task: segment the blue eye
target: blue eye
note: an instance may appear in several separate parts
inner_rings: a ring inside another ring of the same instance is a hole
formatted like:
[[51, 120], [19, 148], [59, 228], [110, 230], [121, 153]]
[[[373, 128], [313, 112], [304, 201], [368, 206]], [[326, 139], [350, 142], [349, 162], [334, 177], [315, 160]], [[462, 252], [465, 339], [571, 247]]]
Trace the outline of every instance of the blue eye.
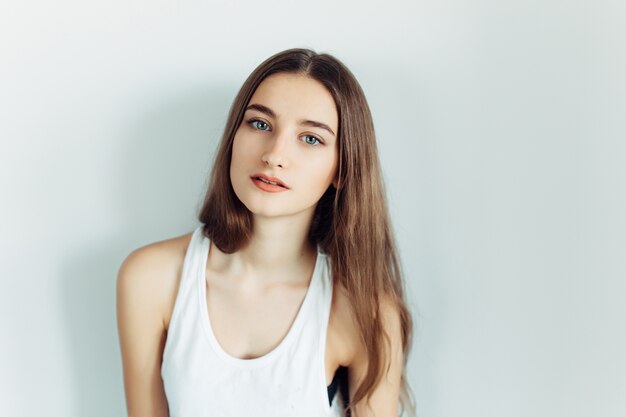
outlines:
[[304, 135], [303, 138], [304, 138], [304, 142], [310, 145], [312, 145], [317, 146], [322, 144], [322, 143], [319, 139], [314, 136], [310, 135]]
[[261, 130], [269, 130], [269, 124], [263, 121], [259, 120], [252, 120], [248, 122], [250, 123], [250, 125], [256, 129]]

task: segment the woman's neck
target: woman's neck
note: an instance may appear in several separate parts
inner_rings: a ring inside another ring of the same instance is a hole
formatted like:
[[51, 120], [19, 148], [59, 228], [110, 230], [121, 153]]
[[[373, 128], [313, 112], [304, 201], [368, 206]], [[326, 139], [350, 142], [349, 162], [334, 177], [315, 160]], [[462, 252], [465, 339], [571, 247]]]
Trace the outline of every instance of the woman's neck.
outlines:
[[279, 282], [300, 281], [308, 275], [303, 271], [311, 271], [317, 255], [317, 247], [309, 242], [308, 235], [311, 221], [302, 222], [302, 218], [271, 218], [255, 216], [254, 221], [253, 234], [246, 246], [231, 255], [221, 254], [221, 260], [219, 268], [230, 276], [236, 276], [253, 285], [257, 284], [262, 285]]

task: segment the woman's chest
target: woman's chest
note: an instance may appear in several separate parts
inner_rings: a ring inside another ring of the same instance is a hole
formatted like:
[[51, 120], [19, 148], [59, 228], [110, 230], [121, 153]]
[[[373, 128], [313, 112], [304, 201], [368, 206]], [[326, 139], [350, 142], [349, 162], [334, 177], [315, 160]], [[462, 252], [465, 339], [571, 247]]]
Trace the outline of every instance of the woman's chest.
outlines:
[[[281, 345], [295, 326], [297, 320], [303, 320], [309, 326], [316, 322], [300, 315], [321, 315], [320, 311], [305, 310], [306, 306], [307, 285], [277, 288], [255, 293], [239, 291], [214, 285], [208, 282], [206, 294], [206, 317], [210, 324], [215, 338], [221, 347], [228, 355], [243, 359], [252, 359], [265, 356]], [[352, 320], [346, 315], [350, 313], [346, 306], [347, 300], [344, 292], [337, 292], [332, 296], [327, 322], [320, 325], [318, 338], [325, 337], [324, 356], [326, 384], [330, 385], [336, 370], [341, 365], [348, 367], [353, 344], [354, 332], [352, 328]]]
[[277, 288], [255, 291], [246, 291], [224, 288], [207, 283], [206, 302], [207, 308], [206, 315], [215, 336], [222, 348], [230, 355], [238, 358], [249, 359], [263, 356], [275, 349], [285, 338], [291, 329], [297, 317], [301, 312], [301, 308], [307, 291], [306, 287]]

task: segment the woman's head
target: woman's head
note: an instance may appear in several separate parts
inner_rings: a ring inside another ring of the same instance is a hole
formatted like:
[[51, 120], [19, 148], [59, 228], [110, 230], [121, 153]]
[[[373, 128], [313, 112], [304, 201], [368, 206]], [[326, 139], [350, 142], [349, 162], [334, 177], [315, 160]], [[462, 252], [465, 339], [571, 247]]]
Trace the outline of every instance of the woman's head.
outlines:
[[[337, 172], [337, 137], [338, 118], [334, 99], [322, 84], [307, 75], [281, 72], [270, 75], [260, 83], [246, 107], [243, 119], [234, 135], [230, 168], [230, 179], [235, 195], [257, 219], [263, 217], [289, 216], [291, 222], [297, 222], [308, 228], [317, 203], [336, 178]], [[267, 184], [267, 180], [278, 182], [283, 186]]]
[[[323, 249], [327, 249], [333, 222], [338, 216], [348, 220], [342, 210], [355, 205], [358, 201], [346, 202], [353, 197], [360, 196], [359, 200], [371, 203], [373, 182], [377, 182], [378, 164], [373, 125], [369, 108], [361, 87], [349, 69], [330, 54], [319, 54], [307, 49], [291, 49], [275, 54], [259, 65], [244, 82], [231, 107], [220, 147], [216, 156], [209, 189], [199, 217], [202, 222], [209, 225], [208, 229], [215, 231], [212, 237], [219, 248], [226, 252], [235, 252], [250, 236], [252, 225], [252, 212], [238, 196], [237, 189], [242, 190], [244, 178], [231, 177], [234, 150], [250, 149], [246, 147], [234, 147], [235, 139], [251, 126], [246, 123], [249, 117], [261, 115], [258, 110], [250, 110], [253, 96], [258, 93], [266, 93], [269, 89], [262, 86], [288, 79], [294, 82], [305, 80], [324, 88], [327, 97], [318, 91], [313, 92], [326, 101], [321, 105], [326, 125], [336, 123], [336, 127], [327, 137], [334, 142], [337, 160], [331, 186], [327, 187], [319, 196], [315, 190], [311, 194], [315, 201], [312, 225], [309, 236], [311, 241], [321, 243]], [[334, 117], [327, 111], [330, 98], [336, 110]], [[272, 166], [260, 171], [279, 177]], [[256, 123], [255, 127], [263, 129], [267, 126]], [[271, 164], [272, 160], [268, 155], [266, 163]], [[315, 132], [322, 134], [323, 130], [316, 128]], [[241, 160], [236, 158], [235, 163]]]

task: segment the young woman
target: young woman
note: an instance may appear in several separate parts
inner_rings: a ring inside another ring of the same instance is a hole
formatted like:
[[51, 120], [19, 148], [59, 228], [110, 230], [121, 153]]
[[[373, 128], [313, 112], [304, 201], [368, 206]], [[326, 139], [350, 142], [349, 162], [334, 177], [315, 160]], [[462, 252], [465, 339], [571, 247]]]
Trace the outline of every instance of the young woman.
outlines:
[[386, 203], [371, 115], [362, 90], [351, 72], [333, 56], [304, 49], [291, 49], [270, 57], [252, 72], [235, 98], [215, 160], [206, 197], [199, 214], [201, 225], [189, 234], [145, 246], [132, 252], [121, 265], [117, 280], [117, 313], [127, 406], [129, 417], [327, 416], [380, 417], [397, 416], [403, 409], [413, 416], [414, 409], [405, 371], [412, 334], [412, 320], [404, 298], [403, 281]]

